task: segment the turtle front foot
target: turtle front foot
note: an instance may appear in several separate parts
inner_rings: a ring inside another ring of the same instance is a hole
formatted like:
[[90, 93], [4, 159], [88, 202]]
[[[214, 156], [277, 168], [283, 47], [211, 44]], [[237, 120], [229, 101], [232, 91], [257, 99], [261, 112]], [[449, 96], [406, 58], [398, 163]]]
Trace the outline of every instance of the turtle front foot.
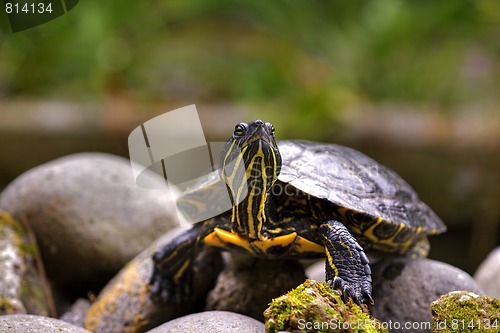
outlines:
[[150, 279], [151, 290], [152, 297], [155, 301], [159, 301], [165, 304], [181, 304], [191, 296], [191, 281], [190, 276], [192, 275], [185, 271], [183, 278], [180, 280], [175, 281], [169, 274], [165, 276], [156, 266]]
[[330, 287], [341, 292], [343, 302], [346, 302], [350, 298], [359, 305], [368, 303], [374, 304], [371, 294], [371, 279], [369, 283], [363, 284], [357, 286], [352, 284], [337, 276], [336, 276], [331, 280], [326, 281]]
[[161, 301], [166, 304], [172, 303], [181, 304], [191, 296], [193, 273], [192, 263], [198, 253], [195, 246], [196, 236], [191, 234], [193, 230], [188, 230], [153, 254], [152, 259], [154, 265], [152, 274], [150, 280], [150, 289], [152, 298], [156, 301]]
[[321, 226], [327, 256], [326, 265], [326, 279], [331, 288], [341, 291], [344, 302], [349, 298], [358, 304], [374, 303], [371, 295], [372, 289], [371, 268], [370, 270], [369, 261], [363, 249], [343, 224], [335, 220], [331, 220]]

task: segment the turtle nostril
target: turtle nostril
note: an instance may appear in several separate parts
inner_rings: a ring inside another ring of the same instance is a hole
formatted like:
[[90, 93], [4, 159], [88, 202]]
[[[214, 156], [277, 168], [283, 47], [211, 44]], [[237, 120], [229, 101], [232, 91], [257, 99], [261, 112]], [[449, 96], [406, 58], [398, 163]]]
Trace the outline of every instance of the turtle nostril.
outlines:
[[264, 124], [264, 122], [263, 121], [259, 119], [260, 120], [256, 120], [255, 123], [257, 126], [263, 126]]

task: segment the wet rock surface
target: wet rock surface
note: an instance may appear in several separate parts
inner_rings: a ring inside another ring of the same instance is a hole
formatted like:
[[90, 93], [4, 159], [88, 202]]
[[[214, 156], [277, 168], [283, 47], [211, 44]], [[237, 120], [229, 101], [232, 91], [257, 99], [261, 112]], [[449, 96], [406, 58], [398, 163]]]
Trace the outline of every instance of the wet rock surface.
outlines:
[[41, 262], [36, 244], [31, 240], [25, 228], [17, 221], [11, 218], [11, 216], [5, 212], [0, 211], [0, 315], [21, 313], [22, 314], [26, 313], [44, 315], [54, 314], [54, 306], [51, 294], [49, 290], [46, 278], [40, 266]]
[[166, 190], [145, 189], [136, 185], [133, 178], [129, 160], [108, 154], [96, 153], [83, 153], [67, 156], [33, 168], [16, 178], [0, 195], [0, 208], [6, 210], [15, 217], [23, 217], [36, 235], [49, 277], [60, 286], [68, 286], [73, 289], [80, 284], [100, 286], [129, 260], [153, 242], [160, 235], [178, 224], [171, 194]]
[[137, 333], [144, 332], [166, 321], [203, 309], [204, 301], [209, 290], [213, 288], [217, 276], [222, 268], [222, 260], [219, 253], [214, 251], [203, 251], [194, 263], [195, 268], [192, 297], [181, 304], [170, 304], [166, 305], [160, 302], [155, 302], [151, 297], [149, 281], [153, 270], [152, 254], [181, 233], [183, 229], [179, 228], [171, 231], [160, 238], [156, 242], [126, 265], [108, 284], [101, 292], [96, 300], [91, 306], [85, 317], [85, 328], [97, 333]]
[[[459, 269], [448, 264], [424, 258], [410, 258], [403, 257], [391, 259], [381, 260], [372, 266], [373, 292], [374, 305], [370, 307], [371, 314], [383, 322], [396, 322], [401, 326], [407, 323], [431, 323], [432, 315], [429, 307], [431, 303], [442, 295], [454, 290], [467, 290], [481, 295], [481, 290], [475, 281], [466, 273]], [[421, 328], [413, 330], [406, 330], [406, 332], [415, 332], [430, 331]]]
[[17, 333], [91, 333], [89, 331], [58, 319], [34, 315], [24, 315], [19, 314], [13, 315], [0, 316], [0, 332]]
[[240, 257], [234, 256], [219, 276], [215, 288], [208, 294], [206, 310], [220, 310], [231, 311], [247, 315], [260, 321], [263, 321], [263, 312], [268, 306], [272, 299], [282, 295], [302, 283], [306, 279], [302, 265], [296, 261], [289, 261], [267, 260], [257, 259], [250, 256], [244, 256]]
[[486, 295], [493, 297], [500, 298], [500, 247], [498, 247], [490, 253], [487, 257], [480, 265], [476, 271], [474, 277], [478, 284]]
[[232, 333], [236, 332], [241, 333], [260, 333], [264, 332], [264, 324], [252, 318], [236, 313], [225, 311], [207, 311], [189, 315], [172, 320], [147, 332], [148, 333], [184, 333], [188, 332], [193, 333], [203, 333], [207, 332], [216, 333]]

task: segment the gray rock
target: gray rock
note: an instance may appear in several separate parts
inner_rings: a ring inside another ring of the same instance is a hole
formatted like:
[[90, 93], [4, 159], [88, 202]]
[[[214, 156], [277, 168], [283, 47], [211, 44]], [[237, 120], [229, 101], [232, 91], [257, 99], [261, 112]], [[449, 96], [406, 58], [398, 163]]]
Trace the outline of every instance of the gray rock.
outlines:
[[222, 268], [222, 262], [219, 252], [205, 251], [196, 258], [194, 271], [192, 297], [181, 304], [173, 304], [165, 305], [160, 302], [152, 301], [149, 282], [152, 274], [153, 264], [151, 257], [153, 253], [176, 237], [184, 230], [180, 228], [171, 231], [160, 238], [156, 242], [126, 265], [108, 284], [100, 293], [95, 301], [91, 306], [85, 317], [85, 327], [95, 333], [142, 333], [169, 320], [191, 313], [202, 310], [205, 298], [209, 290], [213, 288], [217, 276]]
[[486, 295], [497, 298], [500, 298], [500, 247], [496, 247], [479, 266], [474, 275], [475, 279]]
[[31, 169], [14, 180], [0, 195], [0, 208], [9, 212], [15, 217], [23, 217], [34, 231], [40, 247], [49, 278], [57, 284], [67, 286], [73, 289], [79, 285], [92, 286], [100, 286], [129, 260], [153, 242], [157, 237], [178, 224], [176, 213], [173, 203], [172, 194], [166, 190], [140, 188], [136, 185], [133, 178], [129, 160], [108, 154], [96, 153], [82, 153], [61, 158]]
[[81, 298], [76, 301], [68, 311], [61, 315], [59, 319], [72, 324], [79, 327], [84, 327], [84, 319], [86, 314], [90, 307], [90, 301], [86, 299]]
[[236, 332], [241, 333], [262, 333], [265, 329], [263, 323], [241, 314], [224, 311], [208, 311], [204, 312], [188, 315], [168, 322], [147, 332], [148, 333], [203, 333], [207, 332], [214, 333], [232, 333]]
[[[401, 257], [382, 260], [372, 266], [373, 292], [374, 305], [370, 307], [371, 314], [382, 322], [391, 322], [401, 326], [413, 323], [431, 323], [432, 319], [430, 304], [441, 296], [451, 291], [460, 290], [466, 290], [479, 294], [483, 293], [474, 280], [466, 273], [459, 269], [448, 264], [424, 258], [414, 258]], [[424, 329], [420, 326], [417, 330], [408, 329], [404, 332], [430, 332], [430, 329]]]
[[215, 287], [209, 294], [207, 301], [206, 310], [222, 310], [235, 312], [249, 316], [260, 321], [264, 320], [263, 312], [268, 306], [272, 299], [280, 296], [292, 289], [303, 283], [306, 279], [302, 265], [298, 262], [292, 260], [286, 261], [257, 259], [250, 256], [239, 257], [232, 255], [233, 259], [225, 268], [219, 276]]
[[326, 278], [325, 277], [325, 260], [322, 260], [312, 264], [308, 267], [307, 268], [305, 272], [306, 275], [309, 279], [321, 282], [325, 282]]
[[91, 332], [63, 321], [57, 319], [34, 315], [26, 315], [18, 314], [16, 315], [12, 315], [0, 316], [0, 332], [17, 333], [91, 333]]
[[30, 238], [29, 235], [19, 222], [11, 218], [11, 216], [5, 212], [0, 211], [0, 315], [10, 314], [27, 313], [42, 315], [55, 314], [54, 305], [48, 284], [44, 274], [40, 267], [39, 251]]

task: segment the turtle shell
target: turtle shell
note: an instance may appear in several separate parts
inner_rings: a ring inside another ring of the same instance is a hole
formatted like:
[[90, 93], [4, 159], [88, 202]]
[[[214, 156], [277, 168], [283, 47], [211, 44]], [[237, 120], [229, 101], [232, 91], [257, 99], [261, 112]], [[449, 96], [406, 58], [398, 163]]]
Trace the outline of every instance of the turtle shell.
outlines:
[[386, 223], [403, 224], [429, 234], [440, 233], [446, 229], [443, 223], [435, 213], [424, 203], [420, 199], [413, 189], [396, 173], [356, 150], [341, 145], [301, 141], [280, 141], [279, 146], [283, 161], [283, 165], [278, 180], [287, 183], [312, 196], [327, 200], [348, 210], [363, 213], [367, 216], [376, 219], [382, 218]]
[[[278, 142], [283, 163], [277, 183], [288, 184], [310, 196], [326, 200], [347, 212], [353, 212], [362, 217], [364, 221], [385, 229], [388, 235], [395, 233], [395, 228], [407, 228], [412, 230], [409, 237], [420, 233], [433, 234], [445, 231], [445, 226], [436, 214], [424, 203], [419, 198], [413, 189], [393, 171], [354, 149], [334, 144], [292, 140]], [[177, 202], [179, 208], [190, 221], [196, 222], [219, 215], [231, 208], [225, 183], [220, 179], [217, 172], [213, 172], [203, 182], [191, 189], [187, 190]]]

